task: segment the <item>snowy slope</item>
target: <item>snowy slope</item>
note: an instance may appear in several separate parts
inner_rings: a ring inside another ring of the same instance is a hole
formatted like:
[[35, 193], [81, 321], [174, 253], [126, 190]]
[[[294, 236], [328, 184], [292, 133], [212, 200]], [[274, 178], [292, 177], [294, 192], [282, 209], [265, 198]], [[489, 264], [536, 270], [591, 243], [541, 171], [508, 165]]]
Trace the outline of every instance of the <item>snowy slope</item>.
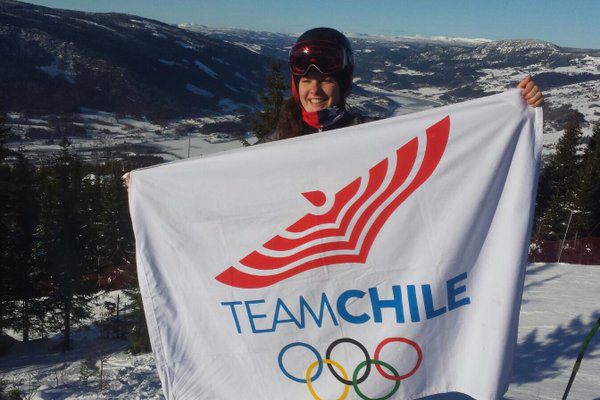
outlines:
[[[581, 344], [594, 322], [600, 315], [600, 303], [597, 298], [600, 291], [600, 266], [539, 263], [530, 265], [527, 272], [523, 302], [520, 317], [519, 340], [514, 359], [512, 382], [504, 400], [548, 400], [561, 398]], [[76, 332], [74, 350], [66, 354], [53, 350], [58, 338], [35, 341], [26, 345], [17, 342], [10, 354], [0, 358], [0, 372], [3, 378], [30, 395], [32, 399], [162, 399], [163, 395], [151, 355], [133, 356], [126, 353], [126, 343], [117, 339], [100, 339], [96, 328], [81, 329]], [[600, 399], [600, 336], [596, 335], [591, 342], [568, 399], [579, 400]], [[87, 384], [79, 383], [81, 364], [88, 364], [91, 369], [98, 368], [104, 359], [104, 388], [99, 392], [99, 379], [95, 376], [90, 377]], [[452, 394], [428, 397], [431, 400], [465, 400], [467, 396]], [[117, 296], [115, 291], [110, 296]]]
[[[593, 324], [600, 316], [600, 266], [595, 266], [560, 264], [540, 264], [529, 265], [525, 283], [525, 290], [520, 317], [519, 340], [513, 364], [513, 374], [512, 383], [505, 398], [513, 400], [538, 399], [542, 400], [561, 399], [572, 369], [583, 340], [590, 330]], [[568, 398], [573, 400], [600, 399], [600, 335], [597, 334], [590, 344]]]

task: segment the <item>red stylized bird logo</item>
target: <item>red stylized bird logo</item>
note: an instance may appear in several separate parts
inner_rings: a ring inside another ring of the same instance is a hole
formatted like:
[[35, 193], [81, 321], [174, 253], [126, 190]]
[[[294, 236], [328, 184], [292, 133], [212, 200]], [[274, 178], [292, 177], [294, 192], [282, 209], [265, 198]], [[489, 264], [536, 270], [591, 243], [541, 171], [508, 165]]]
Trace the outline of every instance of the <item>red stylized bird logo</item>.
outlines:
[[[364, 184], [359, 176], [334, 195], [331, 208], [320, 214], [308, 213], [288, 227], [282, 235], [277, 235], [263, 244], [263, 249], [253, 251], [240, 260], [240, 264], [257, 272], [253, 273], [244, 272], [232, 266], [214, 278], [227, 285], [242, 288], [256, 288], [265, 287], [311, 269], [338, 264], [355, 263], [364, 264], [374, 241], [383, 225], [400, 204], [429, 178], [439, 163], [447, 145], [451, 119], [447, 116], [426, 130], [426, 146], [422, 160], [416, 168], [419, 143], [417, 136], [397, 150], [395, 160], [384, 159], [369, 170], [368, 178]], [[327, 202], [327, 196], [320, 190], [301, 194], [316, 207], [323, 207]], [[395, 162], [395, 167], [388, 165]]]

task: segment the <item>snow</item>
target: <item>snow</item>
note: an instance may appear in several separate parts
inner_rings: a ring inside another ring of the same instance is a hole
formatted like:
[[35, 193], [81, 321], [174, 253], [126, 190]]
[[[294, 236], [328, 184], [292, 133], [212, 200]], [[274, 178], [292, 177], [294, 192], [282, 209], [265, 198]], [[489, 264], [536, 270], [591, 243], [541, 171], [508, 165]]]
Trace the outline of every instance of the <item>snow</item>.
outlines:
[[239, 42], [231, 42], [225, 41], [227, 42], [244, 48], [257, 54], [261, 54], [260, 53], [262, 49], [262, 46], [255, 44]]
[[243, 80], [248, 83], [254, 86], [259, 86], [257, 83], [250, 80], [238, 72], [235, 72], [233, 75], [238, 78]]
[[176, 41], [177, 44], [184, 48], [189, 49], [194, 49], [194, 47], [190, 44], [180, 41]]
[[230, 99], [226, 98], [223, 98], [219, 100], [219, 105], [222, 111], [227, 112], [232, 112], [240, 108], [240, 105]]
[[[226, 98], [221, 98], [218, 104], [224, 110], [228, 110], [235, 113], [218, 116], [180, 119], [159, 123], [153, 123], [146, 120], [82, 107], [81, 113], [74, 116], [69, 123], [74, 126], [79, 126], [85, 129], [85, 135], [80, 137], [70, 137], [71, 148], [85, 160], [104, 158], [107, 149], [114, 157], [115, 151], [131, 155], [140, 154], [151, 154], [161, 157], [167, 161], [199, 156], [242, 147], [242, 143], [236, 136], [214, 131], [215, 137], [203, 132], [202, 127], [206, 124], [222, 122], [234, 122], [239, 123], [242, 116], [241, 111], [252, 109], [251, 105], [236, 103]], [[8, 113], [8, 124], [14, 134], [20, 136], [21, 140], [8, 143], [7, 147], [16, 150], [21, 149], [35, 160], [43, 161], [47, 156], [60, 151], [59, 138], [53, 142], [46, 139], [31, 139], [26, 136], [28, 128], [34, 127], [50, 131], [55, 130], [44, 117], [28, 119], [17, 112]], [[257, 138], [246, 135], [245, 139], [250, 143], [254, 143]]]
[[[511, 67], [507, 68], [487, 68], [479, 70], [485, 75], [478, 78], [477, 87], [488, 93], [501, 92], [512, 86], [528, 74], [536, 75], [547, 72], [562, 73], [570, 76], [585, 73], [597, 74], [600, 69], [600, 57], [587, 55], [574, 60], [571, 65], [560, 67], [550, 67], [539, 64], [530, 65], [526, 68]], [[553, 88], [544, 89], [544, 98], [547, 105], [553, 108], [567, 106], [582, 113], [588, 123], [582, 126], [583, 136], [591, 136], [593, 128], [592, 124], [599, 120], [598, 107], [600, 107], [600, 87], [597, 80], [590, 81], [577, 83]], [[557, 130], [546, 123], [544, 127], [544, 138], [545, 154], [553, 152], [553, 146], [563, 134], [562, 129]]]
[[[600, 266], [538, 263], [529, 266], [525, 283], [525, 292], [520, 315], [519, 340], [513, 364], [513, 376], [511, 385], [505, 398], [510, 400], [531, 399], [549, 400], [561, 398], [582, 343], [594, 323], [600, 316], [600, 306], [598, 302], [600, 291]], [[570, 393], [569, 399], [597, 399], [600, 393], [600, 381], [598, 375], [600, 368], [600, 337], [597, 333], [590, 343]]]
[[55, 78], [61, 74], [65, 80], [71, 84], [75, 83], [72, 72], [61, 69], [58, 64], [58, 60], [54, 60], [52, 64], [45, 66], [37, 66], [36, 69], [44, 72], [53, 78]]
[[237, 89], [233, 87], [226, 83], [225, 82], [225, 86], [229, 89], [235, 92], [239, 93], [241, 92]]
[[394, 116], [402, 115], [420, 111], [441, 105], [434, 101], [426, 100], [420, 97], [416, 96], [412, 96], [406, 93], [406, 91], [397, 91], [392, 93], [388, 97], [398, 105], [394, 112]]
[[433, 73], [432, 72], [428, 72], [426, 73], [414, 70], [398, 65], [401, 68], [392, 72], [395, 74], [400, 75], [416, 76], [433, 75]]
[[117, 33], [114, 29], [111, 28], [101, 24], [96, 23], [96, 22], [84, 19], [78, 18], [74, 18], [74, 20], [89, 24], [112, 32]]
[[222, 59], [217, 57], [213, 57], [211, 58], [218, 62], [224, 65], [230, 65], [229, 63]]
[[214, 97], [214, 94], [204, 89], [198, 87], [192, 84], [187, 83], [185, 87], [186, 89], [194, 94], [206, 97]]
[[[441, 105], [440, 101], [434, 95], [439, 93], [436, 91], [429, 91], [428, 94], [407, 90], [386, 90], [370, 84], [359, 84], [359, 86], [369, 92], [386, 97], [393, 102], [394, 111], [392, 115], [395, 116], [416, 112], [431, 108], [436, 107]], [[349, 102], [352, 107], [352, 97]]]
[[[582, 342], [600, 315], [598, 296], [600, 292], [600, 266], [547, 263], [536, 263], [528, 266], [525, 283], [511, 384], [503, 400], [548, 400], [561, 399]], [[74, 349], [66, 353], [56, 350], [60, 335], [25, 343], [17, 342], [8, 354], [0, 358], [0, 372], [11, 388], [16, 386], [36, 400], [59, 399], [164, 399], [152, 354], [134, 356], [126, 352], [127, 342], [119, 339], [107, 339], [99, 337], [99, 327], [90, 323], [79, 327], [74, 332]], [[600, 333], [591, 340], [568, 399], [597, 399], [600, 392], [598, 373], [600, 369]], [[121, 304], [127, 304], [119, 290], [99, 297], [95, 309], [95, 320], [101, 320], [104, 301], [116, 302], [116, 295], [121, 294]], [[96, 373], [84, 385], [78, 381], [83, 364]], [[430, 400], [466, 400], [466, 396], [452, 394], [433, 396]], [[98, 371], [102, 360], [103, 366], [103, 388], [100, 392]]]
[[161, 58], [157, 60], [164, 64], [171, 66], [180, 65], [180, 64], [174, 61], [166, 60]]
[[209, 75], [213, 78], [215, 79], [218, 78], [218, 74], [211, 69], [207, 66], [201, 62], [197, 60], [195, 60], [194, 63], [196, 66]]
[[345, 35], [350, 38], [370, 40], [374, 42], [376, 41], [395, 42], [393, 41], [402, 42], [425, 43], [437, 43], [475, 46], [493, 41], [492, 40], [483, 38], [466, 38], [458, 37], [436, 36], [417, 35], [409, 36], [381, 35], [354, 33], [344, 32]]

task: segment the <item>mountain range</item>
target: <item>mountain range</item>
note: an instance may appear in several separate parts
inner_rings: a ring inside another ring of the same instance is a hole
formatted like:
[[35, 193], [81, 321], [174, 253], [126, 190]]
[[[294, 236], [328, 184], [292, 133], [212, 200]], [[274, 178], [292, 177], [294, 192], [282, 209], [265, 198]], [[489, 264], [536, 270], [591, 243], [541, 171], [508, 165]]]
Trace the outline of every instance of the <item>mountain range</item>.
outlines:
[[[248, 130], [247, 115], [260, 107], [259, 97], [273, 61], [278, 60], [285, 66], [289, 49], [298, 35], [234, 29], [217, 29], [199, 25], [172, 25], [132, 15], [113, 13], [92, 13], [55, 9], [9, 0], [0, 0], [0, 111], [6, 115], [13, 132], [12, 139], [27, 145], [36, 140], [51, 140], [60, 132], [93, 139], [103, 132], [105, 140], [117, 131], [133, 141], [131, 135], [152, 132], [159, 136], [198, 133], [244, 134]], [[381, 36], [346, 33], [353, 45], [356, 61], [353, 90], [349, 104], [362, 113], [381, 118], [497, 93], [515, 86], [527, 73], [531, 73], [545, 95], [545, 130], [554, 142], [567, 120], [578, 120], [588, 132], [590, 124], [600, 120], [600, 50], [563, 48], [540, 40], [495, 40], [462, 38]], [[104, 116], [93, 123], [89, 123], [90, 115]]]

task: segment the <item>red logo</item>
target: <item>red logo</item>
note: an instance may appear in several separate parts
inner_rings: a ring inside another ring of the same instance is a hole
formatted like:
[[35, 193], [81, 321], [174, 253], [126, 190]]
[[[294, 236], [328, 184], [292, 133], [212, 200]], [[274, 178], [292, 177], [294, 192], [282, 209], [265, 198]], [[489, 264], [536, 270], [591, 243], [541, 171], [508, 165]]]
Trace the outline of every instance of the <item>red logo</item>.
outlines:
[[[322, 214], [307, 214], [289, 226], [283, 234], [274, 237], [262, 245], [267, 251], [255, 250], [240, 260], [240, 264], [256, 271], [256, 273], [243, 272], [232, 266], [214, 278], [227, 285], [242, 288], [258, 288], [268, 286], [310, 269], [338, 264], [355, 263], [365, 263], [370, 249], [381, 228], [398, 206], [429, 178], [437, 166], [445, 150], [449, 134], [450, 118], [447, 116], [426, 130], [427, 143], [423, 158], [416, 172], [410, 175], [417, 161], [419, 143], [416, 137], [397, 150], [394, 170], [388, 174], [389, 164], [388, 159], [384, 159], [369, 170], [369, 177], [361, 192], [361, 177], [354, 180], [336, 193], [331, 208]], [[321, 191], [301, 193], [309, 202], [318, 207], [324, 206], [328, 197]], [[385, 187], [386, 175], [392, 175]]]

